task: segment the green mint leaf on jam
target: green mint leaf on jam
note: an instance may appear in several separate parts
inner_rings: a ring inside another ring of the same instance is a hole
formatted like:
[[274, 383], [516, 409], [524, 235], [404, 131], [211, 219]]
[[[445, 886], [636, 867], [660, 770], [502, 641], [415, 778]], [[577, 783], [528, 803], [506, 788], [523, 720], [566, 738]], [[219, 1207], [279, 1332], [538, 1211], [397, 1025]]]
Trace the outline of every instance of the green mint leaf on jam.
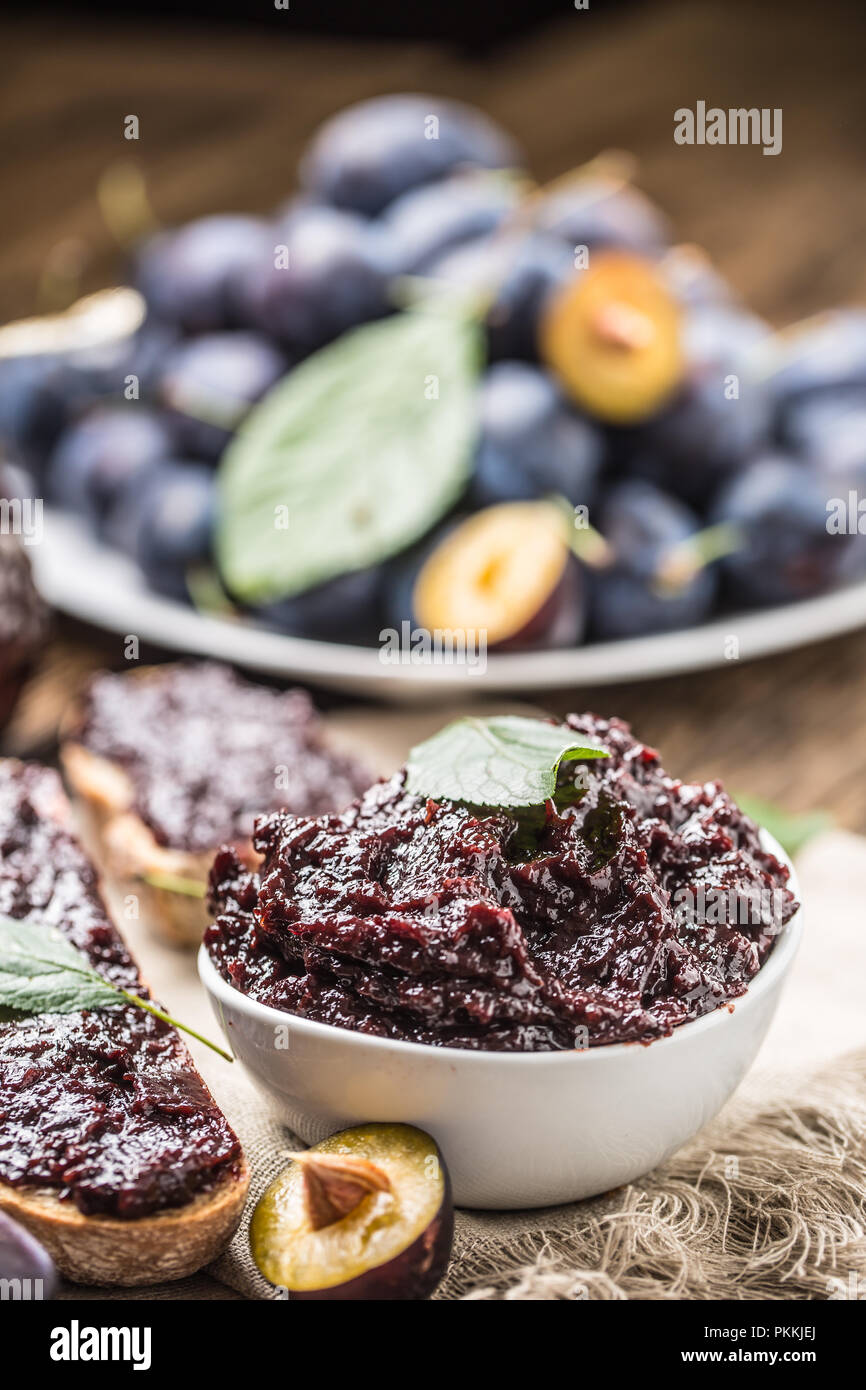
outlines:
[[825, 812], [792, 813], [773, 803], [750, 796], [737, 796], [736, 800], [739, 807], [761, 827], [767, 830], [779, 843], [788, 855], [793, 857], [804, 847], [807, 842], [833, 825], [832, 818]]
[[232, 1062], [231, 1055], [196, 1031], [173, 1019], [152, 1002], [122, 988], [96, 972], [87, 958], [52, 925], [0, 916], [0, 1012], [21, 1016], [55, 1013], [63, 1014], [130, 1004], [152, 1014], [164, 1022], [187, 1033]]
[[92, 969], [87, 959], [55, 927], [0, 917], [0, 1004], [27, 1014], [48, 1012], [65, 1013], [87, 1008], [99, 1008], [117, 1004], [117, 989]]
[[454, 722], [411, 750], [407, 764], [407, 791], [437, 800], [452, 800], [490, 808], [515, 808], [541, 805], [555, 794], [561, 762], [573, 760], [596, 759], [610, 756], [601, 744], [566, 727], [520, 716], [483, 718], [467, 717]]
[[464, 309], [435, 302], [353, 330], [301, 363], [250, 412], [221, 462], [216, 551], [222, 577], [233, 596], [252, 603], [291, 597], [339, 575], [367, 568], [400, 551], [427, 532], [457, 502], [469, 478], [477, 430], [476, 387], [482, 364], [482, 335], [478, 320]]

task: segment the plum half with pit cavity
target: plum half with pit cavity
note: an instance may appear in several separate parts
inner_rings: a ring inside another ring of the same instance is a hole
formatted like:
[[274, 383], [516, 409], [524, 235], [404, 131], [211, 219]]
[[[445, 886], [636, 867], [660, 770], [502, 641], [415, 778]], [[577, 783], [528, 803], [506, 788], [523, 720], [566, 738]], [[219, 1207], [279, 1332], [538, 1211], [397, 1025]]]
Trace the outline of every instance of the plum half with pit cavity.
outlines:
[[430, 1297], [443, 1276], [450, 1257], [453, 1235], [453, 1207], [449, 1174], [437, 1145], [429, 1135], [410, 1125], [373, 1123], [339, 1132], [309, 1150], [293, 1155], [293, 1164], [272, 1183], [256, 1206], [249, 1230], [253, 1258], [266, 1280], [288, 1291], [291, 1298], [314, 1300], [421, 1300]]
[[485, 508], [445, 533], [421, 562], [410, 588], [410, 612], [401, 615], [427, 631], [482, 634], [487, 646], [498, 650], [572, 646], [581, 639], [584, 623], [584, 580], [569, 542], [567, 509], [545, 502], [509, 502]]
[[633, 424], [652, 417], [671, 398], [681, 380], [683, 369], [680, 309], [652, 263], [627, 253], [610, 251], [594, 255], [589, 266], [550, 299], [540, 328], [541, 353], [572, 398], [588, 413], [613, 425]]

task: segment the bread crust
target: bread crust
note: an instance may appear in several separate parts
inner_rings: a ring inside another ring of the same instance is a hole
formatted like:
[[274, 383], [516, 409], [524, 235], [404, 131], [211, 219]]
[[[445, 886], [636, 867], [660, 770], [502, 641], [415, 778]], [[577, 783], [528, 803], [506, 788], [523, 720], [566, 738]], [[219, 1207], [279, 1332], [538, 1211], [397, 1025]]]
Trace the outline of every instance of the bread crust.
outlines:
[[61, 1273], [71, 1281], [85, 1284], [136, 1287], [171, 1281], [189, 1276], [214, 1259], [227, 1244], [240, 1222], [249, 1184], [249, 1168], [241, 1156], [233, 1171], [226, 1172], [211, 1190], [199, 1194], [187, 1205], [131, 1220], [83, 1214], [71, 1201], [61, 1201], [53, 1189], [20, 1187], [0, 1182], [0, 1208], [28, 1229], [50, 1253]]
[[[170, 944], [184, 948], [197, 947], [210, 920], [204, 898], [158, 886], [148, 878], [163, 876], [205, 884], [215, 850], [194, 853], [160, 845], [139, 815], [130, 809], [135, 798], [132, 782], [121, 767], [71, 740], [61, 745], [61, 761], [67, 783], [87, 819], [87, 831], [96, 841], [96, 850], [104, 871], [112, 878], [128, 883], [139, 899], [144, 919]], [[237, 847], [243, 859], [253, 856], [251, 841]]]

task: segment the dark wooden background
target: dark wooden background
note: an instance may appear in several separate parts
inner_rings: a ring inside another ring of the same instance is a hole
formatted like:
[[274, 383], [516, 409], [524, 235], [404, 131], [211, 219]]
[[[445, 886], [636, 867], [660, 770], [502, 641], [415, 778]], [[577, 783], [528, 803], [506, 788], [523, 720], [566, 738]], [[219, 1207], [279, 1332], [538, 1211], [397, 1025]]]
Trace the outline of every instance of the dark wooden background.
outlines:
[[[100, 214], [95, 188], [106, 167], [133, 154], [144, 171], [155, 211], [165, 223], [226, 208], [268, 210], [291, 193], [297, 156], [318, 121], [348, 101], [389, 90], [418, 89], [475, 100], [511, 129], [523, 144], [536, 177], [548, 178], [608, 147], [628, 148], [639, 158], [639, 182], [668, 209], [681, 237], [704, 245], [752, 306], [779, 324], [834, 303], [866, 300], [864, 8], [843, 0], [750, 4], [734, 0], [688, 0], [577, 11], [564, 0], [557, 19], [477, 58], [448, 45], [310, 37], [293, 28], [292, 10], [278, 12], [269, 25], [234, 29], [201, 18], [181, 24], [146, 18], [146, 7], [128, 10], [123, 19], [62, 10], [0, 25], [3, 58], [0, 250], [0, 318], [33, 311], [45, 262], [79, 259], [85, 289], [112, 281], [123, 263]], [[866, 632], [751, 665], [730, 663], [718, 673], [570, 695], [554, 703], [620, 712], [663, 749], [669, 767], [688, 777], [721, 775], [735, 790], [770, 797], [793, 809], [825, 807], [843, 824], [866, 831], [866, 638]], [[117, 643], [66, 624], [9, 737], [11, 747], [43, 745], [75, 679], [95, 663], [119, 660]], [[749, 147], [677, 147], [673, 141], [673, 111], [702, 99], [713, 105], [782, 107], [784, 147], [776, 159]], [[140, 118], [141, 140], [123, 141], [123, 117], [133, 112]]]

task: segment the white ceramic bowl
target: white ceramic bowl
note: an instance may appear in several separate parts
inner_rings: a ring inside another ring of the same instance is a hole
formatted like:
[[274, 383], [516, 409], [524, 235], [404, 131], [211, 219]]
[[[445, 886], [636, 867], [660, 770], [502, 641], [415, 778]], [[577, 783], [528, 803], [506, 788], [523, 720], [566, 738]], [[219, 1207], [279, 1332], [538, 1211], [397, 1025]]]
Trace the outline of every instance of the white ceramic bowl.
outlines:
[[[725, 1006], [649, 1044], [615, 1044], [586, 1050], [530, 1053], [481, 1052], [428, 1046], [370, 1036], [300, 1018], [258, 1003], [222, 980], [202, 946], [198, 971], [233, 1052], [260, 1087], [276, 1101], [282, 1118], [306, 1143], [314, 1143], [341, 1128], [368, 1121], [401, 1121], [418, 1125], [436, 1137], [450, 1170], [457, 1206], [498, 1209], [539, 1207], [589, 1197], [640, 1177], [680, 1147], [717, 1113], [749, 1068], [766, 1033], [802, 933], [802, 908], [785, 927], [768, 959], [731, 1011]], [[787, 864], [779, 845], [763, 831], [764, 846]], [[790, 886], [799, 897], [794, 875]]]

